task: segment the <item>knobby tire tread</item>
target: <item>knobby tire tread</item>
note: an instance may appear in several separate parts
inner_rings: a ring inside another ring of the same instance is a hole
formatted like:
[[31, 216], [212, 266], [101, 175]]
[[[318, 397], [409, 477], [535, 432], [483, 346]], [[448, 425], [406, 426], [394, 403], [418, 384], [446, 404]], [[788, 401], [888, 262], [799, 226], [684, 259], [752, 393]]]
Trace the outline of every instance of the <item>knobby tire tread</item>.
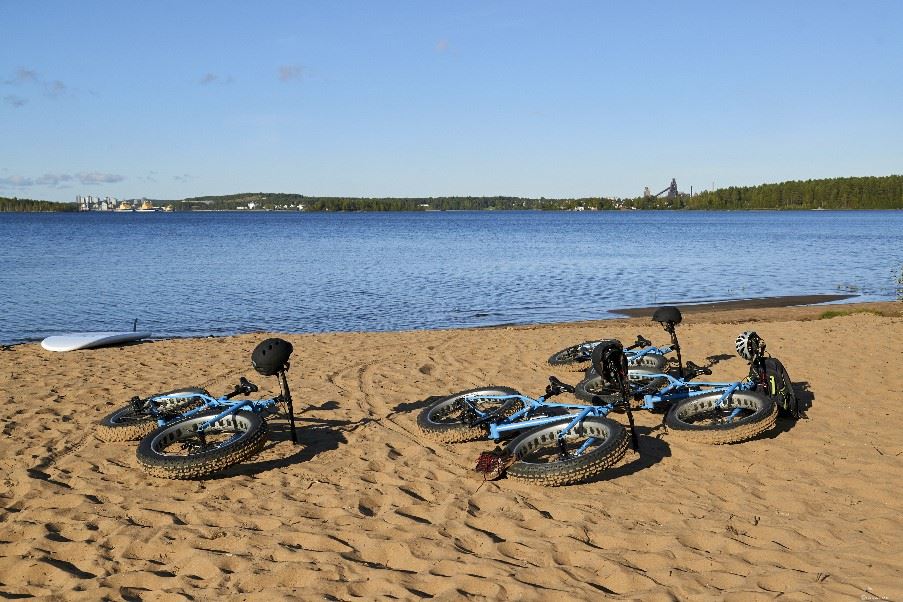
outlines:
[[[630, 441], [628, 430], [618, 423], [607, 418], [598, 419], [614, 424], [614, 442], [603, 449], [597, 449], [581, 457], [541, 465], [515, 460], [507, 470], [507, 475], [516, 480], [548, 487], [566, 486], [586, 481], [600, 474], [620, 462], [626, 453]], [[528, 437], [530, 432], [516, 439], [509, 447], [510, 453], [514, 453], [513, 448], [519, 440]]]
[[[417, 426], [421, 433], [433, 440], [446, 444], [466, 442], [484, 439], [488, 437], [488, 428], [486, 424], [470, 426], [461, 422], [445, 423], [437, 423], [430, 421], [429, 416], [434, 409], [451, 399], [477, 392], [494, 390], [503, 395], [519, 395], [517, 391], [508, 387], [498, 386], [488, 386], [460, 392], [444, 397], [423, 409], [417, 417]], [[517, 412], [522, 406], [515, 400], [507, 400], [498, 411], [498, 418], [506, 418]]]
[[[189, 456], [161, 456], [153, 451], [150, 444], [155, 431], [143, 439], [136, 452], [139, 463], [145, 471], [155, 477], [181, 480], [202, 478], [244, 461], [260, 452], [268, 441], [266, 421], [256, 415], [252, 415], [260, 421], [251, 435], [225, 448], [219, 448], [209, 455]], [[165, 430], [171, 424], [160, 428]]]
[[[145, 419], [133, 420], [127, 423], [117, 422], [117, 417], [134, 411], [130, 404], [119, 408], [108, 414], [96, 422], [94, 426], [94, 434], [97, 439], [107, 443], [133, 441], [141, 439], [158, 427], [156, 418], [148, 415]], [[200, 404], [186, 397], [185, 403], [174, 403], [170, 406], [172, 410], [185, 411]], [[187, 388], [161, 393], [154, 396], [168, 395], [175, 393], [194, 393], [210, 395], [205, 389], [197, 388]]]
[[721, 424], [717, 425], [689, 425], [678, 419], [677, 415], [683, 406], [699, 400], [693, 398], [676, 403], [668, 412], [665, 418], [665, 423], [669, 430], [674, 432], [684, 439], [689, 441], [714, 445], [737, 443], [751, 439], [769, 430], [775, 425], [778, 414], [778, 407], [772, 400], [761, 395], [755, 394], [765, 411], [758, 415], [751, 415], [752, 420], [744, 419], [734, 425]]

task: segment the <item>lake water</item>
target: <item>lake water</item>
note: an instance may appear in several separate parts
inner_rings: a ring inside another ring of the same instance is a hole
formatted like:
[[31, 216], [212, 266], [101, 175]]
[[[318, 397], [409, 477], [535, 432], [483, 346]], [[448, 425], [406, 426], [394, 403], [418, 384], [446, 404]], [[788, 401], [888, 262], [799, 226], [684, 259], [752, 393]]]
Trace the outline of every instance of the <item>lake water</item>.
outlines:
[[254, 331], [296, 332], [397, 330], [566, 321], [612, 317], [611, 308], [769, 296], [856, 292], [859, 300], [891, 299], [903, 259], [903, 211], [821, 212], [456, 212], [404, 213], [154, 213], [0, 214], [0, 343], [20, 342], [71, 331], [130, 330], [134, 319], [157, 337], [218, 335]]

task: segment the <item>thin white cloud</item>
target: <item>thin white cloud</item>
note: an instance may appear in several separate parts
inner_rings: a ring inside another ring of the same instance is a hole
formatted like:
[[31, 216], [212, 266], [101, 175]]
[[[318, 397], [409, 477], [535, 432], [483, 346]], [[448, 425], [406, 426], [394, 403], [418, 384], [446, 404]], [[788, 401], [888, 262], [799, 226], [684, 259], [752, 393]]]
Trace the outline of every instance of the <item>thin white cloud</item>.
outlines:
[[25, 98], [15, 95], [7, 95], [3, 97], [3, 103], [15, 108], [19, 108], [23, 106], [28, 102]]
[[80, 172], [75, 174], [54, 174], [50, 173], [35, 177], [16, 175], [0, 178], [0, 188], [25, 188], [35, 186], [43, 186], [55, 188], [68, 187], [71, 183], [78, 182], [85, 185], [109, 184], [124, 181], [124, 176], [116, 174], [97, 172]]
[[45, 89], [45, 93], [49, 96], [54, 98], [62, 95], [67, 92], [67, 87], [61, 80], [55, 80], [51, 82], [46, 82], [44, 85]]
[[[3, 84], [10, 86], [15, 86], [24, 90], [31, 89], [35, 89], [42, 90], [45, 96], [55, 99], [68, 94], [70, 90], [66, 84], [62, 81], [57, 79], [49, 80], [42, 77], [37, 71], [26, 68], [19, 68], [10, 79], [3, 80]], [[20, 107], [26, 103], [27, 99], [14, 95], [4, 96], [4, 102], [15, 107]]]
[[14, 175], [12, 176], [0, 178], [0, 187], [11, 188], [17, 188], [33, 186], [34, 184], [34, 179]]
[[5, 81], [4, 83], [17, 85], [27, 83], [38, 82], [39, 80], [37, 72], [31, 69], [19, 68], [11, 79]]
[[33, 180], [36, 185], [51, 186], [58, 186], [72, 181], [76, 178], [69, 174], [45, 174]]
[[218, 84], [223, 85], [232, 83], [233, 79], [231, 75], [224, 76], [211, 72], [207, 72], [202, 77], [197, 80], [200, 85], [207, 86]]
[[295, 80], [300, 80], [304, 74], [304, 67], [301, 65], [281, 65], [278, 70], [278, 79], [283, 82], [287, 82]]
[[82, 172], [75, 175], [82, 184], [104, 184], [115, 183], [123, 181], [125, 179], [122, 175], [97, 172]]

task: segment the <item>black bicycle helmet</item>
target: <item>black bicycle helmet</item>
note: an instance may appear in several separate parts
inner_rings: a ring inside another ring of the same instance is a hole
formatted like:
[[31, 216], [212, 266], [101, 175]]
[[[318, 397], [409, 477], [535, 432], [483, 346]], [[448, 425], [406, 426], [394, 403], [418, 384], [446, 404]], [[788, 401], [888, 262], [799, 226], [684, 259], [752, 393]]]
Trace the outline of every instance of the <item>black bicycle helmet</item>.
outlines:
[[592, 355], [592, 364], [597, 374], [601, 376], [603, 382], [610, 384], [618, 385], [622, 382], [626, 382], [627, 374], [628, 370], [627, 361], [622, 343], [615, 339], [601, 341], [594, 349]]
[[665, 306], [657, 309], [654, 313], [652, 319], [657, 322], [662, 323], [671, 322], [669, 323], [677, 324], [681, 323], [682, 319], [681, 313], [677, 307], [671, 306]]
[[265, 376], [270, 376], [275, 375], [286, 369], [289, 358], [293, 350], [291, 343], [279, 338], [269, 338], [258, 344], [252, 353], [251, 362], [256, 371]]

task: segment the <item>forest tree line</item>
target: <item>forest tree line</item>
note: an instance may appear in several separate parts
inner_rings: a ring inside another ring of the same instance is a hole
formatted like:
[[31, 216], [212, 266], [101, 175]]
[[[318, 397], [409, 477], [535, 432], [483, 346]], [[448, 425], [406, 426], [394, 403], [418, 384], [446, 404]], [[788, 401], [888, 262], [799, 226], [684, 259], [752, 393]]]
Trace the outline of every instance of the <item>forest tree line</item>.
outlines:
[[[157, 201], [153, 204], [172, 204], [175, 211], [212, 210], [234, 210], [247, 207], [253, 202], [253, 209], [284, 210], [297, 210], [300, 205], [307, 211], [416, 211], [439, 210], [571, 210], [580, 208], [605, 210], [628, 209], [716, 210], [791, 209], [903, 209], [903, 174], [880, 177], [856, 177], [784, 182], [744, 187], [731, 187], [675, 197], [641, 197], [624, 199], [597, 197], [570, 199], [527, 198], [506, 196], [478, 197], [430, 197], [388, 198], [326, 197], [282, 193], [247, 193], [219, 196], [193, 197], [175, 201]], [[77, 211], [77, 204], [0, 197], [0, 211]]]
[[77, 207], [76, 203], [63, 203], [48, 201], [4, 197], [0, 197], [0, 212], [60, 212], [77, 211]]
[[856, 177], [798, 181], [743, 187], [731, 187], [675, 197], [639, 197], [626, 199], [597, 197], [571, 199], [527, 198], [502, 196], [486, 197], [374, 198], [318, 197], [294, 194], [276, 194], [256, 193], [188, 198], [174, 203], [176, 210], [206, 209], [227, 210], [245, 207], [252, 201], [260, 209], [296, 208], [301, 204], [306, 211], [407, 211], [430, 210], [571, 210], [579, 208], [606, 210], [623, 209], [745, 210], [758, 209], [903, 209], [903, 174], [882, 177]]

